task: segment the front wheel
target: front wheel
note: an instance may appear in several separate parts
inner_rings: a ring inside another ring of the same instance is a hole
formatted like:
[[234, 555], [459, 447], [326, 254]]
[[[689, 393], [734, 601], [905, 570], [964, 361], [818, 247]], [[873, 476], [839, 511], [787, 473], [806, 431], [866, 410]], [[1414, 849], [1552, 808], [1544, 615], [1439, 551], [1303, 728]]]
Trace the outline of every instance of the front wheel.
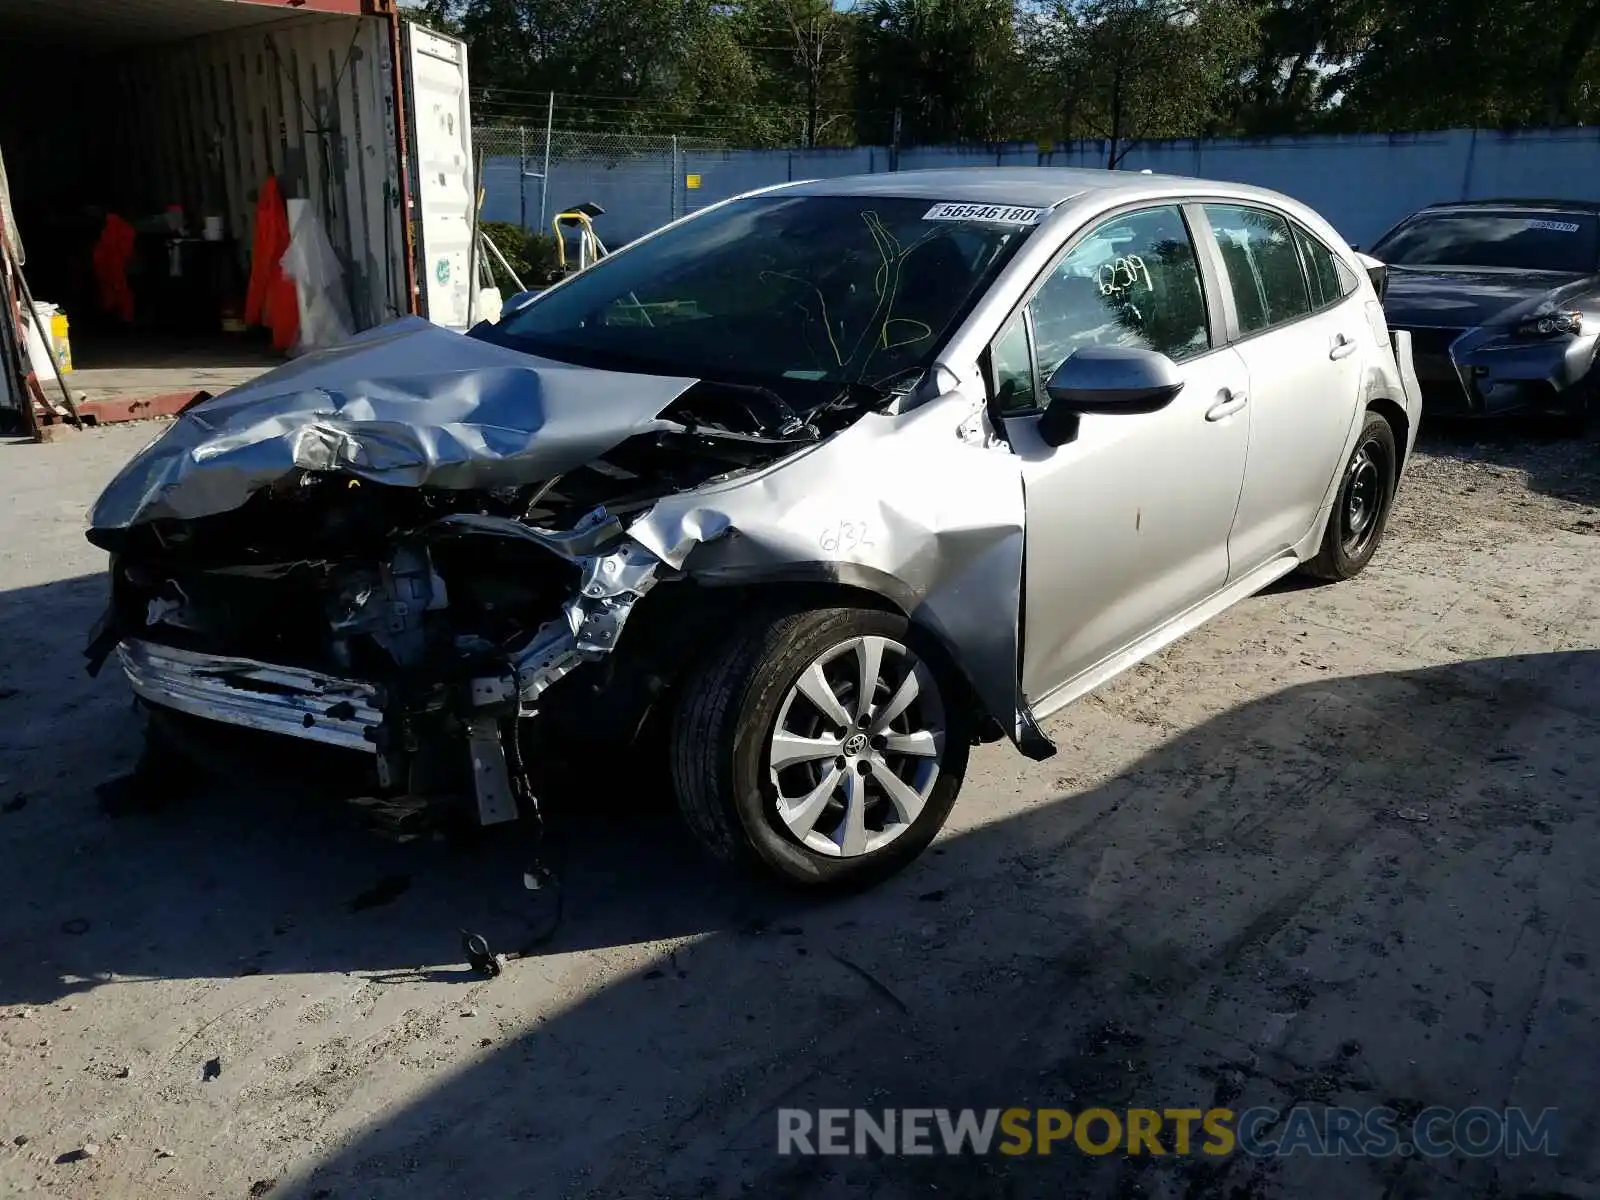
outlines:
[[719, 860], [749, 866], [782, 882], [814, 889], [849, 890], [881, 881], [918, 857], [942, 827], [961, 787], [971, 741], [971, 713], [936, 652], [901, 615], [868, 609], [834, 608], [794, 613], [773, 612], [755, 617], [690, 675], [670, 730], [673, 784], [686, 822], [706, 849]]
[[1334, 581], [1348, 580], [1361, 572], [1371, 559], [1381, 540], [1389, 516], [1398, 477], [1398, 454], [1393, 428], [1380, 414], [1369, 411], [1350, 457], [1347, 461], [1317, 556], [1301, 566], [1307, 575]]
[[1580, 438], [1584, 436], [1600, 410], [1600, 359], [1597, 359], [1578, 383], [1568, 390], [1562, 411], [1552, 415], [1553, 431], [1559, 436], [1570, 438]]

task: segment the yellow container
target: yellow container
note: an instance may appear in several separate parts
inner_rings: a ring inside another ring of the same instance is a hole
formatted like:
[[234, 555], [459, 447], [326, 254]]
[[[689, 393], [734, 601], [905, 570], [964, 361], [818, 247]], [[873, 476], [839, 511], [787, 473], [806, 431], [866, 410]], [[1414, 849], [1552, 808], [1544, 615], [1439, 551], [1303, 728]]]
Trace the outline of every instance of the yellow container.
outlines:
[[50, 329], [52, 348], [62, 374], [69, 373], [73, 370], [69, 336], [69, 323], [65, 314], [57, 310], [51, 318]]

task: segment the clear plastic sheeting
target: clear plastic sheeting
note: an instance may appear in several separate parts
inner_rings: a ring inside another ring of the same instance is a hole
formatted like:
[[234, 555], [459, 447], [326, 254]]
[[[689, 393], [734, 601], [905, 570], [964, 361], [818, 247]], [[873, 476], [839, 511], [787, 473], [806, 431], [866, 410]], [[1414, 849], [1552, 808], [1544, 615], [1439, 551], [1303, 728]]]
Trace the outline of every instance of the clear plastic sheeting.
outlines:
[[194, 519], [238, 509], [257, 491], [300, 472], [337, 472], [396, 486], [466, 489], [517, 486], [544, 481], [595, 459], [634, 435], [675, 426], [656, 416], [695, 383], [691, 380], [603, 371], [545, 360], [465, 337], [413, 317], [372, 330], [330, 350], [314, 352], [189, 410], [113, 479], [90, 514], [93, 530], [116, 530], [159, 519]]
[[310, 202], [293, 200], [289, 202], [290, 242], [280, 262], [284, 274], [295, 283], [299, 301], [299, 328], [293, 352], [297, 355], [342, 344], [356, 332], [348, 301], [343, 267], [319, 216]]

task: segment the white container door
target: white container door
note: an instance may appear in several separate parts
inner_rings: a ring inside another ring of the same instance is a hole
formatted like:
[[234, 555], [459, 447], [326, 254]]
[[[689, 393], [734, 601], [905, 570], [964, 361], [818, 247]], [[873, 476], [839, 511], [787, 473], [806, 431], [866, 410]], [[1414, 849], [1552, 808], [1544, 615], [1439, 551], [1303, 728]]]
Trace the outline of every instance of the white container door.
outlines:
[[418, 280], [425, 315], [434, 323], [463, 330], [469, 325], [469, 253], [475, 195], [466, 44], [407, 22], [404, 27], [408, 112], [418, 246]]

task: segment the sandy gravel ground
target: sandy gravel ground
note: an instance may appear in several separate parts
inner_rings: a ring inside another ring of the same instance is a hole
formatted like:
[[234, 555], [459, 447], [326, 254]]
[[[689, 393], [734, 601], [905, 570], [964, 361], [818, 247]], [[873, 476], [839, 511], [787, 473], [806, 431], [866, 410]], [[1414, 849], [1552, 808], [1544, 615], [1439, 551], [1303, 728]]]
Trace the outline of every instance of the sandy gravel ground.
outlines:
[[[312, 787], [235, 777], [151, 815], [107, 816], [94, 790], [132, 765], [139, 732], [120, 678], [86, 679], [78, 652], [102, 600], [101, 557], [81, 537], [85, 508], [112, 471], [157, 430], [128, 425], [45, 446], [0, 446], [0, 636], [0, 1193], [118, 1198], [687, 1196], [1588, 1197], [1600, 1195], [1595, 1074], [1600, 1057], [1600, 445], [1542, 442], [1518, 430], [1429, 438], [1409, 475], [1389, 537], [1372, 569], [1351, 585], [1272, 588], [1049, 723], [1062, 753], [1037, 765], [998, 745], [979, 751], [951, 827], [922, 863], [881, 890], [843, 902], [804, 905], [724, 877], [703, 865], [659, 797], [603, 763], [557, 813], [566, 911], [554, 938], [489, 982], [468, 973], [457, 943], [465, 926], [509, 951], [531, 941], [550, 914], [520, 889], [514, 848], [389, 838]], [[774, 1150], [778, 1107], [1011, 1105], [1207, 1107], [1215, 1103], [1559, 1108], [1556, 1157], [1269, 1159], [779, 1159]]]

